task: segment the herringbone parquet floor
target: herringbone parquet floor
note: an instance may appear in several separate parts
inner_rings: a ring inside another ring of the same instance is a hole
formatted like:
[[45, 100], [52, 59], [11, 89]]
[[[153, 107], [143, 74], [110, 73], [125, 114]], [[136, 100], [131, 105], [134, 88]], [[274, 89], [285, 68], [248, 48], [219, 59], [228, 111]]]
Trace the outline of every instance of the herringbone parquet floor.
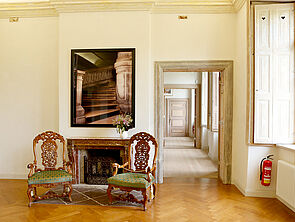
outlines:
[[286, 207], [276, 199], [258, 198], [245, 197], [232, 185], [223, 185], [215, 179], [200, 178], [198, 179], [187, 179], [179, 181], [172, 179], [168, 179], [162, 184], [158, 185], [157, 196], [153, 203], [148, 206], [148, 210], [145, 212], [138, 208], [130, 207], [108, 207], [80, 205], [71, 206], [59, 205], [33, 204], [31, 208], [27, 208], [26, 185], [26, 180], [0, 180], [0, 222], [16, 222], [20, 221], [41, 222], [53, 222], [57, 221], [68, 222], [74, 221], [79, 222], [87, 221], [106, 222], [110, 221], [123, 222], [144, 222], [149, 221], [186, 222], [190, 221], [195, 222], [255, 222], [282, 221], [291, 222], [295, 221], [295, 213]]

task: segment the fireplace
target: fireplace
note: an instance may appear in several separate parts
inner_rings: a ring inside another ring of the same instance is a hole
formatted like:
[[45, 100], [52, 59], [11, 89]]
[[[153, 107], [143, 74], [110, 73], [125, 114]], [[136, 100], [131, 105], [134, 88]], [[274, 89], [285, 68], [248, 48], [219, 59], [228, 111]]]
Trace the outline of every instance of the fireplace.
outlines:
[[129, 139], [111, 138], [67, 138], [67, 145], [68, 155], [70, 160], [73, 164], [73, 183], [78, 184], [82, 183], [95, 184], [107, 184], [107, 178], [112, 176], [112, 164], [115, 162], [121, 164], [127, 162], [128, 153], [128, 149]]
[[[83, 175], [84, 181], [80, 181], [81, 183], [92, 184], [107, 184], [107, 178], [111, 177], [113, 172], [113, 168], [111, 164], [116, 163], [122, 164], [122, 161], [120, 157], [120, 150], [102, 150], [92, 149], [86, 151], [86, 155], [83, 156], [83, 162], [80, 167], [85, 169], [84, 170], [80, 170], [80, 174], [83, 173]], [[82, 178], [81, 174], [79, 178]]]

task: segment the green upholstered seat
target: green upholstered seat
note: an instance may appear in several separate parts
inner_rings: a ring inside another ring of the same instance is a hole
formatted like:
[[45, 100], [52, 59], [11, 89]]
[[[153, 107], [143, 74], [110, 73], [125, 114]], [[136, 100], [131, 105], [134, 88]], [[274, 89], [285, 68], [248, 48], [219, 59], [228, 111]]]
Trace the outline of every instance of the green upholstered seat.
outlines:
[[53, 170], [51, 171], [43, 171], [35, 173], [29, 178], [28, 179], [28, 183], [29, 185], [34, 184], [43, 184], [58, 183], [63, 182], [72, 181], [72, 175], [67, 172], [64, 170]]
[[109, 178], [108, 179], [108, 183], [114, 185], [126, 187], [139, 188], [146, 188], [150, 186], [154, 181], [154, 177], [151, 175], [150, 174], [151, 182], [148, 182], [146, 178], [147, 178], [147, 176], [146, 174], [138, 173], [121, 173], [123, 174], [118, 174]]

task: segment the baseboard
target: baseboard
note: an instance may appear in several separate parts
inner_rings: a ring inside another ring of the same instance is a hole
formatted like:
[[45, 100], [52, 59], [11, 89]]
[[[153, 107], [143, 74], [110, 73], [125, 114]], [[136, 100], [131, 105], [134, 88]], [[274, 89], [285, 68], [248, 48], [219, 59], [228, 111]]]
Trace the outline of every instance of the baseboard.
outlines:
[[208, 151], [208, 157], [212, 160], [213, 160], [212, 157], [212, 156]]
[[276, 198], [276, 196], [275, 191], [270, 191], [254, 190], [246, 190], [245, 195], [245, 196], [254, 197], [272, 198]]
[[202, 146], [202, 148], [200, 149], [205, 150], [209, 150], [209, 146]]
[[231, 183], [235, 186], [236, 186], [237, 189], [245, 196], [246, 196], [246, 193], [244, 189], [240, 187], [237, 183], [233, 182]]
[[295, 212], [295, 208], [288, 203], [284, 200], [278, 196], [276, 196], [276, 198], [289, 208], [294, 212]]
[[208, 155], [211, 160], [215, 163], [217, 163], [219, 161], [212, 158], [214, 157], [208, 152]]
[[26, 179], [28, 178], [28, 174], [0, 174], [0, 179]]
[[276, 198], [276, 196], [275, 191], [268, 191], [250, 190], [246, 190], [240, 187], [237, 183], [233, 182], [232, 184], [236, 186], [239, 191], [245, 196], [251, 197], [255, 197], [272, 198]]

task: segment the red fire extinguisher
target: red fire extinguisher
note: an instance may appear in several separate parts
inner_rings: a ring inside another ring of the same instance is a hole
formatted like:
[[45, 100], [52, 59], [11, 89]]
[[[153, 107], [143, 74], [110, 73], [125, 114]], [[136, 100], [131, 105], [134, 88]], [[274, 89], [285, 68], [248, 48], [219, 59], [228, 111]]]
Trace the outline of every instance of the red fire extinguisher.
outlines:
[[260, 164], [260, 176], [261, 184], [265, 186], [269, 186], [271, 181], [271, 175], [272, 165], [272, 161], [270, 161], [274, 159], [270, 158], [274, 155], [269, 155], [265, 158], [263, 158]]

